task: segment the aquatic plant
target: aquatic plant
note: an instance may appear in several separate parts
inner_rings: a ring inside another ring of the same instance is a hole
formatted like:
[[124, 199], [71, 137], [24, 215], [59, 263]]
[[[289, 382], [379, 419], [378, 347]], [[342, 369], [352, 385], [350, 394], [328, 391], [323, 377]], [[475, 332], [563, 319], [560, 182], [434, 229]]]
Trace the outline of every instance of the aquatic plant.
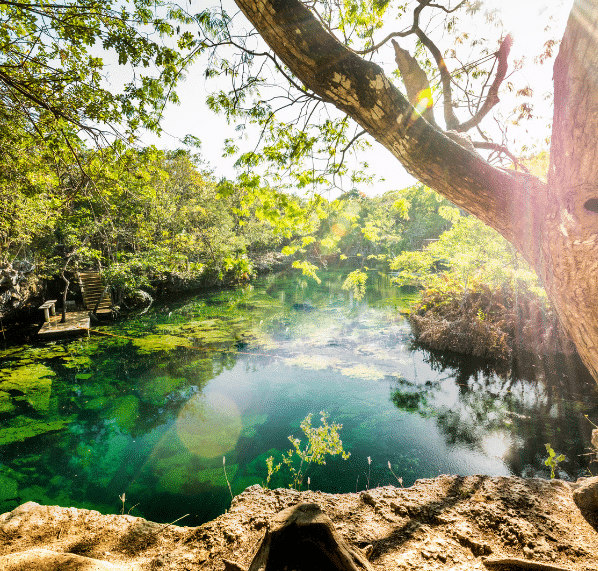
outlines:
[[350, 453], [344, 451], [338, 432], [343, 426], [336, 423], [328, 424], [327, 420], [328, 416], [326, 412], [320, 411], [322, 426], [316, 427], [311, 426], [312, 413], [308, 414], [301, 423], [300, 427], [307, 438], [307, 442], [304, 448], [301, 439], [291, 436], [287, 437], [294, 447], [282, 456], [282, 462], [274, 466], [274, 460], [273, 455], [266, 460], [268, 471], [266, 485], [270, 482], [271, 477], [284, 465], [288, 468], [292, 481], [289, 487], [300, 491], [307, 471], [312, 463], [321, 465], [326, 463], [325, 459], [327, 455], [335, 456], [340, 454], [345, 461], [350, 457]]
[[42, 414], [48, 411], [51, 392], [52, 378], [56, 375], [50, 368], [42, 364], [34, 363], [0, 371], [0, 412], [7, 413], [15, 411], [19, 405], [26, 404], [38, 413]]
[[0, 429], [0, 446], [2, 446], [16, 442], [22, 442], [29, 438], [44, 434], [63, 430], [71, 422], [70, 418], [49, 421], [43, 420], [35, 420], [24, 417], [19, 417], [19, 420], [14, 422], [13, 426], [6, 427]]
[[551, 471], [551, 479], [555, 479], [555, 470], [560, 462], [566, 461], [566, 457], [562, 454], [557, 456], [555, 452], [552, 448], [550, 443], [546, 443], [545, 446], [549, 456], [545, 459], [544, 464], [550, 467]]
[[132, 342], [138, 349], [139, 354], [149, 354], [155, 351], [170, 351], [179, 347], [190, 347], [194, 344], [185, 337], [179, 337], [171, 335], [163, 335], [151, 334], [141, 338], [136, 339]]

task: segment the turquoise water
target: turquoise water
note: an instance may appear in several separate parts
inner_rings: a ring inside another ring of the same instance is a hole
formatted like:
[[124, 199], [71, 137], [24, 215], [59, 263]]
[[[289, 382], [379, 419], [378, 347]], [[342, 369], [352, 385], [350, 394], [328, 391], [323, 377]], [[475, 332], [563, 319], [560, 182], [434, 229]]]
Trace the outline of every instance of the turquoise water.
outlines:
[[[324, 275], [320, 285], [292, 272], [269, 277], [251, 286], [192, 297], [156, 307], [144, 315], [103, 327], [88, 339], [33, 346], [7, 347], [0, 355], [0, 513], [27, 501], [88, 508], [111, 514], [123, 511], [159, 522], [171, 522], [184, 515], [180, 525], [197, 525], [224, 512], [231, 500], [227, 477], [234, 495], [266, 478], [266, 457], [279, 455], [290, 447], [287, 436], [301, 437], [300, 422], [311, 412], [317, 426], [321, 410], [328, 412], [330, 421], [343, 424], [340, 434], [350, 459], [333, 458], [309, 470], [311, 488], [338, 493], [398, 483], [387, 462], [406, 487], [416, 479], [444, 473], [547, 476], [545, 442], [567, 456], [558, 476], [575, 479], [590, 466], [587, 454], [592, 426], [584, 415], [598, 422], [598, 390], [576, 358], [561, 357], [550, 359], [529, 355], [497, 372], [486, 362], [414, 348], [408, 323], [399, 315], [414, 295], [391, 287], [387, 277], [371, 272], [366, 297], [359, 301], [341, 287], [344, 278], [338, 274]], [[289, 478], [281, 470], [271, 484], [288, 486]]]

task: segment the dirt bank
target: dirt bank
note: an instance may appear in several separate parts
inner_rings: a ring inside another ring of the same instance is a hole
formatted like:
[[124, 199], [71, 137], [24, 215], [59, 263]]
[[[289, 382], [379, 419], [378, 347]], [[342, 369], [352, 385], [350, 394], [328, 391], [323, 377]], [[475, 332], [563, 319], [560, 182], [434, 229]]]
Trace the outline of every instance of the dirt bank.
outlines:
[[211, 522], [195, 528], [153, 523], [133, 516], [103, 515], [95, 511], [43, 506], [30, 502], [0, 516], [0, 568], [5, 571], [106, 570], [137, 570], [206, 571], [225, 569], [225, 560], [236, 562], [241, 569], [247, 569], [274, 515], [283, 509], [301, 502], [317, 503], [330, 519], [337, 533], [353, 549], [367, 556], [373, 569], [396, 570], [452, 570], [517, 569], [598, 571], [598, 532], [582, 515], [573, 500], [574, 485], [558, 480], [441, 476], [435, 479], [417, 481], [410, 489], [383, 487], [360, 493], [336, 495], [309, 491], [301, 493], [290, 490], [266, 490], [254, 485], [234, 499], [230, 511]]

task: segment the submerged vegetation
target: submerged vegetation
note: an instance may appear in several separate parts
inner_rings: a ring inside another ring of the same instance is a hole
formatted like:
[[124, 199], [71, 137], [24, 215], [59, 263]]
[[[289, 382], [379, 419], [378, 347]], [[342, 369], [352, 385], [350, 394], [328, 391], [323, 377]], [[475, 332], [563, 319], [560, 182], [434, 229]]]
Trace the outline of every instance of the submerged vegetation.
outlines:
[[[268, 459], [272, 457], [271, 487], [292, 485], [339, 492], [402, 482], [407, 486], [417, 479], [449, 471], [546, 474], [544, 441], [573, 458], [557, 472], [578, 475], [584, 468], [585, 413], [595, 416], [594, 395], [581, 370], [563, 366], [556, 374], [554, 364], [529, 360], [529, 368], [495, 373], [486, 362], [410, 349], [409, 325], [396, 318], [397, 309], [406, 310], [415, 293], [400, 292], [384, 274], [367, 271], [366, 297], [358, 301], [342, 288], [345, 272], [321, 272], [321, 285], [303, 276], [300, 271], [289, 270], [279, 275], [267, 275], [254, 284], [156, 304], [144, 315], [106, 325], [88, 339], [38, 346], [11, 347], [0, 353], [1, 452], [0, 479], [0, 508], [5, 512], [26, 501], [89, 508], [112, 514], [123, 509], [117, 494], [124, 494], [133, 514], [168, 523], [189, 512], [188, 524], [198, 524], [214, 517], [230, 506], [230, 496], [268, 479]], [[325, 455], [326, 466], [318, 464], [316, 457], [339, 445], [342, 424], [342, 449], [352, 454], [345, 462], [340, 455]], [[329, 410], [325, 423], [305, 423], [308, 411]], [[495, 441], [505, 448], [505, 454], [497, 458]]]

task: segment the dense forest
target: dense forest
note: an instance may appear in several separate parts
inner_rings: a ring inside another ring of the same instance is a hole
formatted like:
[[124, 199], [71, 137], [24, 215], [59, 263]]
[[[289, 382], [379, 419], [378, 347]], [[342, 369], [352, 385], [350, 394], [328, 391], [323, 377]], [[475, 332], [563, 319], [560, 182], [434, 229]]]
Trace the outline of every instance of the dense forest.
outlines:
[[[267, 187], [252, 186], [214, 178], [198, 153], [188, 150], [166, 151], [151, 148], [117, 151], [113, 148], [80, 151], [76, 161], [52, 161], [32, 147], [18, 172], [5, 168], [4, 207], [0, 221], [3, 268], [21, 268], [20, 296], [15, 296], [8, 273], [5, 278], [5, 319], [25, 312], [39, 316], [35, 309], [50, 288], [63, 293], [79, 270], [97, 270], [111, 287], [114, 304], [123, 311], [162, 294], [225, 286], [250, 281], [261, 270], [272, 269], [272, 264], [292, 265], [318, 281], [318, 270], [337, 268], [346, 272], [345, 288], [362, 298], [369, 268], [392, 273], [395, 284], [422, 287], [422, 299], [410, 316], [416, 335], [430, 347], [508, 360], [514, 341], [541, 351], [570, 350], [538, 280], [520, 255], [499, 235], [421, 184], [370, 198], [355, 190], [331, 200], [316, 194], [305, 198]], [[529, 163], [543, 166], [542, 156]]]
[[[348, 271], [347, 287], [359, 288], [373, 257], [397, 271], [398, 281], [414, 282], [405, 273], [410, 267], [433, 301], [439, 283], [427, 283], [421, 274], [436, 274], [446, 264], [448, 284], [458, 275], [460, 292], [479, 286], [497, 289], [502, 279], [516, 292], [528, 264], [539, 274], [550, 304], [532, 277], [526, 288], [542, 302], [525, 301], [524, 320], [539, 319], [553, 306], [591, 371], [593, 367], [588, 284], [574, 288], [566, 284], [585, 274], [591, 254], [582, 252], [552, 235], [558, 200], [546, 200], [546, 172], [552, 188], [569, 197], [568, 166], [557, 162], [570, 153], [545, 151], [546, 142], [520, 140], [509, 150], [507, 129], [523, 134], [527, 122], [537, 126], [538, 104], [522, 74], [507, 75], [513, 39], [507, 32], [505, 14], [477, 2], [443, 6], [420, 1], [417, 6], [365, 5], [324, 6], [323, 12], [295, 3], [273, 23], [260, 16], [250, 0], [237, 3], [255, 30], [238, 28], [228, 10], [185, 7], [167, 2], [121, 4], [76, 0], [66, 3], [0, 3], [3, 34], [0, 40], [1, 67], [0, 232], [4, 317], [23, 303], [28, 288], [19, 272], [68, 282], [78, 268], [98, 268], [112, 286], [116, 305], [127, 305], [127, 297], [144, 287], [158, 293], [173, 278], [204, 287], [250, 279], [260, 253], [280, 251], [312, 277], [335, 257]], [[160, 132], [164, 110], [179, 101], [176, 88], [200, 60], [205, 77], [217, 83], [206, 104], [243, 132], [256, 133], [256, 143], [249, 152], [237, 140], [227, 139], [224, 154], [237, 156], [238, 177], [218, 181], [196, 153], [200, 141], [195, 134], [185, 137], [178, 152], [142, 146], [141, 132]], [[361, 195], [372, 175], [364, 164], [352, 160], [369, 145], [366, 133], [387, 146], [410, 172], [457, 204], [462, 221], [440, 204], [434, 220], [418, 209], [428, 198], [414, 198], [407, 189], [368, 200]], [[455, 232], [473, 236], [467, 211], [494, 228], [514, 246], [508, 250], [515, 268], [511, 276], [499, 276], [476, 247], [475, 271], [463, 271], [459, 261], [440, 251], [444, 244], [471, 250], [473, 244], [441, 240], [423, 255], [403, 256], [403, 251], [416, 251], [454, 224]], [[585, 11], [576, 4], [558, 60], [560, 82], [578, 63], [573, 54]], [[580, 209], [566, 234], [574, 244], [588, 244], [595, 199], [589, 191], [579, 196]], [[512, 311], [514, 296], [508, 293], [494, 310], [495, 295], [478, 291], [467, 306], [479, 317]], [[550, 14], [536, 49], [537, 66], [553, 60], [560, 37], [555, 36], [554, 15]], [[292, 24], [306, 43], [293, 55], [270, 32]], [[511, 120], [484, 127], [499, 102], [498, 94], [515, 93]], [[569, 134], [567, 99], [555, 98], [559, 145]], [[386, 49], [395, 56], [394, 72], [386, 75], [368, 59]], [[392, 9], [407, 27], [376, 42]], [[542, 173], [528, 167], [522, 159], [532, 146], [545, 164]], [[429, 304], [423, 303], [412, 320], [417, 331], [427, 327]], [[481, 40], [467, 31], [484, 18], [493, 39]], [[330, 81], [310, 71], [325, 63], [333, 71]], [[387, 117], [411, 118], [395, 132]], [[396, 40], [417, 40], [410, 53]], [[342, 188], [339, 198], [328, 199], [328, 188]], [[426, 27], [439, 20], [438, 36]], [[525, 61], [513, 61], [514, 72], [521, 70]], [[434, 114], [442, 107], [445, 126]], [[475, 129], [481, 142], [464, 134]], [[558, 328], [549, 318], [548, 331]], [[444, 53], [435, 42], [447, 43]]]

